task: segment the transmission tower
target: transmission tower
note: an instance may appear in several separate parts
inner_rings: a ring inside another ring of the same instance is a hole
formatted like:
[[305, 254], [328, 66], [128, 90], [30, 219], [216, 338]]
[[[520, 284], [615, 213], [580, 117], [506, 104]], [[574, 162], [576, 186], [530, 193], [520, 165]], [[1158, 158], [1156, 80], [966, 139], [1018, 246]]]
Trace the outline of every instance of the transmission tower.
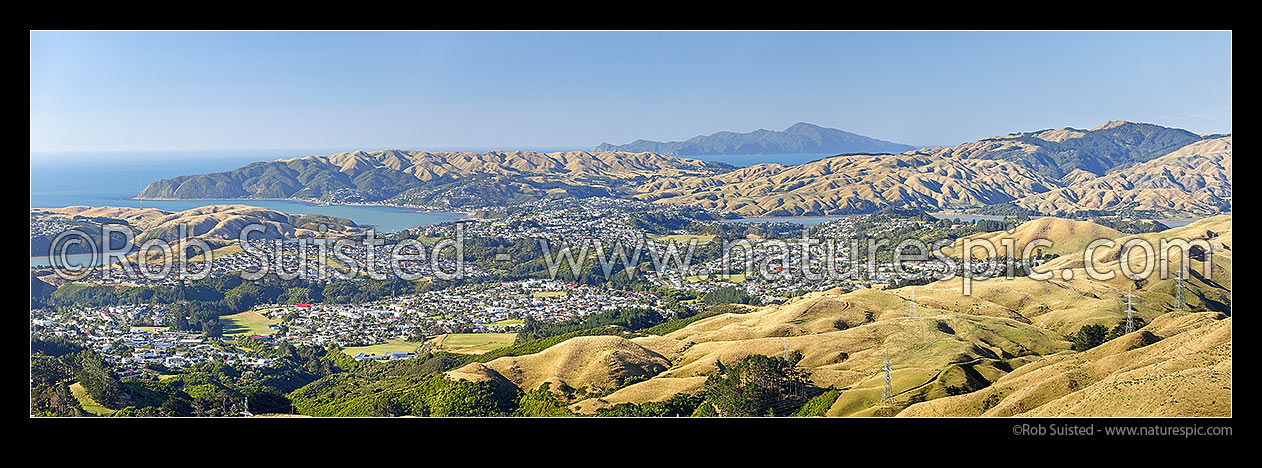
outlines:
[[243, 416], [253, 416], [253, 415], [249, 410], [249, 408], [248, 395], [245, 399], [245, 401], [244, 410], [239, 413]]
[[784, 360], [788, 361], [790, 360], [789, 353], [789, 339], [786, 337], [784, 340]]
[[917, 318], [917, 307], [914, 290], [911, 290], [911, 297], [909, 315], [910, 318]]
[[1128, 289], [1127, 298], [1127, 311], [1124, 333], [1128, 334], [1135, 331], [1133, 316], [1133, 301], [1134, 295], [1132, 294], [1133, 286], [1132, 284]]
[[893, 395], [891, 381], [891, 363], [888, 356], [888, 351], [886, 351], [883, 363], [884, 383], [882, 395], [880, 401], [881, 405], [889, 405], [893, 403]]

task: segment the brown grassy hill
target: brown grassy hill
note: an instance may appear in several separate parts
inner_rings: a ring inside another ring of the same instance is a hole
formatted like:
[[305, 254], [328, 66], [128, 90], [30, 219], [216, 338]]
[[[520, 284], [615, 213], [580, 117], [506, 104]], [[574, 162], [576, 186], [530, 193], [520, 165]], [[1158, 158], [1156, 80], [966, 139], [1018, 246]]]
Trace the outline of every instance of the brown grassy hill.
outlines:
[[[293, 215], [265, 208], [246, 205], [211, 205], [178, 212], [173, 212], [147, 208], [73, 206], [69, 207], [44, 210], [60, 214], [121, 219], [140, 231], [137, 235], [138, 242], [157, 237], [169, 240], [176, 238], [182, 225], [187, 227], [189, 236], [203, 239], [226, 240], [236, 240], [244, 228], [252, 224], [258, 224], [264, 227], [264, 231], [249, 234], [251, 239], [336, 237], [361, 232], [360, 227], [348, 219], [319, 215], [298, 214]], [[327, 228], [326, 233], [319, 230], [321, 225]]]
[[485, 369], [481, 369], [482, 364], [473, 363], [449, 372], [447, 376], [468, 378], [473, 375], [486, 374], [486, 369], [492, 370], [523, 389], [535, 389], [545, 382], [551, 382], [554, 390], [563, 383], [577, 389], [585, 389], [595, 392], [618, 387], [622, 382], [633, 377], [657, 375], [669, 365], [669, 360], [620, 336], [588, 336], [573, 338], [536, 354], [523, 356], [498, 358], [485, 364]]
[[448, 372], [446, 376], [452, 380], [458, 381], [463, 380], [477, 382], [491, 381], [503, 385], [514, 385], [494, 370], [481, 363], [472, 363], [457, 369]]
[[449, 203], [509, 203], [549, 196], [552, 189], [568, 190], [565, 185], [589, 195], [623, 193], [629, 185], [656, 178], [707, 175], [734, 169], [732, 165], [649, 153], [575, 151], [546, 153], [528, 151], [452, 152], [429, 152], [398, 150], [362, 151], [301, 157], [254, 163], [229, 171], [207, 174], [194, 174], [153, 181], [140, 193], [139, 198], [211, 199], [262, 198], [347, 199], [382, 200], [404, 195], [407, 202], [445, 206]]
[[840, 155], [800, 165], [763, 164], [719, 174], [659, 179], [640, 185], [634, 197], [641, 200], [727, 210], [749, 216], [828, 215], [871, 212], [886, 206], [919, 208], [924, 210], [965, 209], [1010, 202], [1048, 214], [1096, 210], [1139, 209], [1170, 213], [1208, 215], [1230, 210], [1230, 137], [1208, 138], [1177, 129], [1126, 122], [1111, 122], [1088, 131], [1065, 128], [993, 137], [952, 147], [925, 148], [896, 155]]
[[570, 405], [570, 409], [581, 414], [594, 414], [597, 410], [611, 407], [618, 404], [627, 402], [640, 403], [654, 401], [664, 401], [675, 395], [683, 393], [695, 393], [701, 389], [706, 379], [703, 375], [698, 377], [676, 378], [666, 377], [656, 378], [626, 386], [607, 396], [596, 398], [589, 398]]
[[[699, 320], [665, 336], [577, 338], [535, 355], [498, 359], [487, 365], [523, 388], [533, 388], [545, 381], [564, 381], [609, 389], [632, 369], [646, 369], [642, 362], [656, 364], [642, 374], [652, 378], [617, 390], [606, 397], [586, 399], [570, 407], [585, 414], [622, 402], [662, 401], [677, 393], [697, 391], [705, 377], [717, 371], [717, 362], [732, 363], [752, 354], [780, 356], [787, 350], [802, 355], [798, 365], [816, 386], [842, 390], [827, 414], [833, 416], [948, 415], [1107, 415], [1130, 414], [1198, 415], [1230, 413], [1230, 319], [1222, 320], [1231, 303], [1231, 215], [1223, 215], [1159, 233], [1125, 236], [1105, 228], [1050, 219], [1034, 221], [1016, 229], [1019, 233], [1042, 232], [1071, 239], [1088, 234], [1114, 235], [1119, 247], [1095, 252], [1097, 270], [1120, 271], [1120, 242], [1132, 239], [1206, 238], [1213, 247], [1210, 270], [1195, 262], [1185, 295], [1195, 313], [1175, 311], [1175, 279], [1154, 276], [1137, 283], [1120, 275], [1108, 280], [1091, 279], [1084, 270], [1082, 251], [1070, 252], [1048, 262], [1042, 269], [1059, 273], [1045, 282], [1025, 277], [973, 281], [971, 294], [963, 295], [960, 278], [898, 289], [814, 292], [749, 312], [723, 314]], [[1067, 337], [1085, 324], [1115, 325], [1125, 318], [1123, 296], [1131, 287], [1139, 298], [1135, 313], [1147, 323], [1143, 329], [1084, 352], [1071, 351]], [[887, 352], [892, 364], [893, 405], [880, 405], [883, 379], [880, 369]], [[629, 350], [641, 359], [604, 359], [614, 350]], [[912, 291], [918, 306], [918, 317], [908, 317]], [[1075, 272], [1071, 280], [1058, 275], [1064, 268]]]
[[1018, 205], [1046, 214], [1069, 213], [1086, 210], [1108, 210], [1127, 209], [1148, 210], [1173, 214], [1182, 213], [1212, 214], [1218, 212], [1220, 204], [1231, 199], [1231, 136], [1195, 142], [1164, 156], [1100, 177], [1076, 177], [1068, 186], [1029, 196], [1017, 201]]
[[640, 186], [636, 199], [673, 204], [688, 204], [731, 211], [749, 216], [764, 215], [776, 216], [842, 214], [872, 211], [885, 206], [912, 206], [930, 209], [979, 206], [1007, 202], [1056, 187], [1057, 183], [1017, 164], [1002, 160], [965, 158], [974, 145], [993, 146], [1018, 146], [1022, 144], [1009, 142], [988, 142], [965, 145], [955, 149], [937, 148], [895, 155], [870, 155], [838, 156], [795, 166], [763, 164], [718, 175], [659, 180]]
[[1231, 416], [1231, 320], [1215, 313], [1169, 313], [1137, 331], [1081, 353], [1068, 352], [1044, 358], [1001, 377], [991, 386], [981, 391], [914, 404], [901, 412], [901, 416]]
[[[961, 255], [962, 246], [966, 239], [970, 241], [989, 241], [996, 249], [998, 255], [1005, 255], [1003, 240], [1011, 239], [1015, 249], [1013, 256], [1021, 257], [1030, 241], [1038, 239], [1046, 239], [1054, 244], [1050, 247], [1039, 249], [1048, 254], [1064, 254], [1082, 250], [1094, 239], [1122, 237], [1122, 233], [1108, 227], [1085, 221], [1079, 221], [1048, 217], [1044, 217], [1029, 221], [1018, 226], [1010, 232], [1004, 231], [978, 234], [959, 239], [953, 246], [943, 249], [943, 253], [956, 257]], [[975, 258], [984, 258], [986, 254], [983, 249], [978, 248], [970, 257]]]
[[542, 175], [573, 179], [597, 177], [629, 178], [639, 175], [653, 175], [672, 176], [713, 172], [713, 164], [698, 160], [651, 153], [605, 152], [590, 153], [583, 151], [544, 153], [529, 151], [492, 151], [484, 153], [464, 152], [430, 152], [399, 150], [385, 150], [370, 152], [361, 151], [286, 159], [280, 162], [307, 161], [335, 167], [341, 172], [353, 175], [380, 167], [401, 171], [426, 181], [446, 175], [496, 174], [505, 175]]

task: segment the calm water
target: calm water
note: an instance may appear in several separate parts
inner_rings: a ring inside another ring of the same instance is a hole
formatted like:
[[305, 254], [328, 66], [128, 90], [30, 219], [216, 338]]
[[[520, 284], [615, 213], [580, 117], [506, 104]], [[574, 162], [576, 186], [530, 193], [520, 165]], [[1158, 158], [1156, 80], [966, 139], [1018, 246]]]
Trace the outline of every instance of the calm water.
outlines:
[[[65, 265], [74, 268], [78, 267], [97, 266], [102, 262], [101, 258], [93, 259], [93, 255], [88, 253], [82, 254], [67, 254], [65, 260]], [[47, 255], [30, 256], [30, 267], [50, 267], [52, 263]], [[55, 258], [53, 260], [61, 265], [61, 259]]]
[[1198, 218], [1171, 218], [1169, 219], [1159, 219], [1156, 220], [1162, 223], [1171, 228], [1173, 228], [1185, 226], [1199, 220]]
[[31, 181], [30, 208], [56, 208], [79, 205], [98, 206], [148, 207], [171, 211], [178, 211], [216, 204], [242, 204], [262, 207], [295, 214], [319, 214], [347, 218], [361, 225], [372, 226], [383, 232], [392, 232], [415, 226], [438, 223], [464, 217], [462, 213], [420, 213], [405, 209], [391, 207], [340, 205], [324, 206], [280, 200], [129, 200], [153, 180], [184, 175], [228, 171], [253, 162], [314, 154], [328, 154], [346, 149], [322, 150], [270, 150], [149, 153], [44, 153], [31, 155]]
[[[933, 212], [928, 214], [939, 220], [953, 220], [958, 219], [964, 222], [974, 222], [980, 220], [990, 220], [1001, 221], [1006, 217], [997, 215], [977, 215], [946, 212]], [[1038, 216], [1034, 216], [1033, 218], [1038, 218]]]
[[761, 217], [749, 218], [729, 219], [721, 220], [721, 222], [728, 223], [769, 223], [784, 222], [804, 225], [807, 226], [813, 226], [827, 222], [846, 218], [852, 216], [845, 216], [840, 215], [836, 216], [797, 216], [775, 217]]
[[770, 163], [776, 163], [786, 165], [797, 165], [829, 157], [837, 155], [835, 153], [808, 153], [804, 154], [774, 154], [752, 155], [682, 155], [678, 157], [697, 159], [704, 161], [717, 161], [741, 167], [747, 167], [759, 164]]
[[[929, 214], [938, 219], [945, 219], [950, 220], [959, 219], [966, 222], [973, 222], [979, 220], [1003, 220], [1004, 216], [988, 215], [976, 215], [947, 212], [936, 212]], [[1201, 218], [1168, 218], [1154, 220], [1160, 222], [1170, 228], [1181, 227], [1193, 223]], [[1035, 216], [1031, 218], [1039, 218], [1043, 216]]]

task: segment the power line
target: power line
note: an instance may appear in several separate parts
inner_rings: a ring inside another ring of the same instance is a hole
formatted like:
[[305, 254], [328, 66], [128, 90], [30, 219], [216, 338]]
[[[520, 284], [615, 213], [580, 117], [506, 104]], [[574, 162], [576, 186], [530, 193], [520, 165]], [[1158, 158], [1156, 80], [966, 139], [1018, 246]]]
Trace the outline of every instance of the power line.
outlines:
[[909, 317], [912, 318], [917, 318], [917, 306], [915, 298], [915, 294], [914, 289], [910, 291], [911, 295]]
[[1183, 280], [1183, 274], [1180, 270], [1176, 275], [1176, 312], [1182, 312], [1186, 306], [1184, 291], [1185, 286]]

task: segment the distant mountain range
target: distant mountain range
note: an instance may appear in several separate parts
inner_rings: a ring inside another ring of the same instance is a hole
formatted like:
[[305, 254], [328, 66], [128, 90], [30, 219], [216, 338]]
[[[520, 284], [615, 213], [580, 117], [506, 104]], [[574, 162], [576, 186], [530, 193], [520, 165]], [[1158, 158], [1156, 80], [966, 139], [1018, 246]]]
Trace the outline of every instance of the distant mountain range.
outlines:
[[835, 129], [799, 122], [782, 131], [774, 131], [762, 129], [747, 133], [720, 132], [709, 135], [695, 137], [685, 141], [662, 142], [642, 140], [623, 145], [603, 143], [595, 148], [596, 152], [616, 151], [657, 153], [671, 155], [703, 156], [714, 155], [797, 154], [814, 153], [832, 153], [836, 154], [866, 152], [872, 153], [901, 152], [913, 150], [914, 146], [886, 141]]
[[[293, 198], [343, 202], [375, 201], [450, 209], [521, 203], [548, 198], [608, 196], [721, 210], [748, 216], [840, 215], [871, 212], [886, 207], [970, 211], [994, 214], [1128, 214], [1143, 217], [1203, 216], [1231, 211], [1231, 135], [1204, 135], [1151, 124], [1111, 121], [1090, 130], [1067, 128], [1007, 134], [955, 146], [917, 149], [896, 154], [851, 152], [798, 165], [760, 164], [745, 168], [650, 152], [616, 151], [538, 153], [517, 151], [477, 153], [402, 151], [355, 152], [254, 163], [229, 172], [184, 176], [152, 182], [139, 196], [143, 198]], [[819, 135], [819, 127], [799, 123], [778, 134]]]

